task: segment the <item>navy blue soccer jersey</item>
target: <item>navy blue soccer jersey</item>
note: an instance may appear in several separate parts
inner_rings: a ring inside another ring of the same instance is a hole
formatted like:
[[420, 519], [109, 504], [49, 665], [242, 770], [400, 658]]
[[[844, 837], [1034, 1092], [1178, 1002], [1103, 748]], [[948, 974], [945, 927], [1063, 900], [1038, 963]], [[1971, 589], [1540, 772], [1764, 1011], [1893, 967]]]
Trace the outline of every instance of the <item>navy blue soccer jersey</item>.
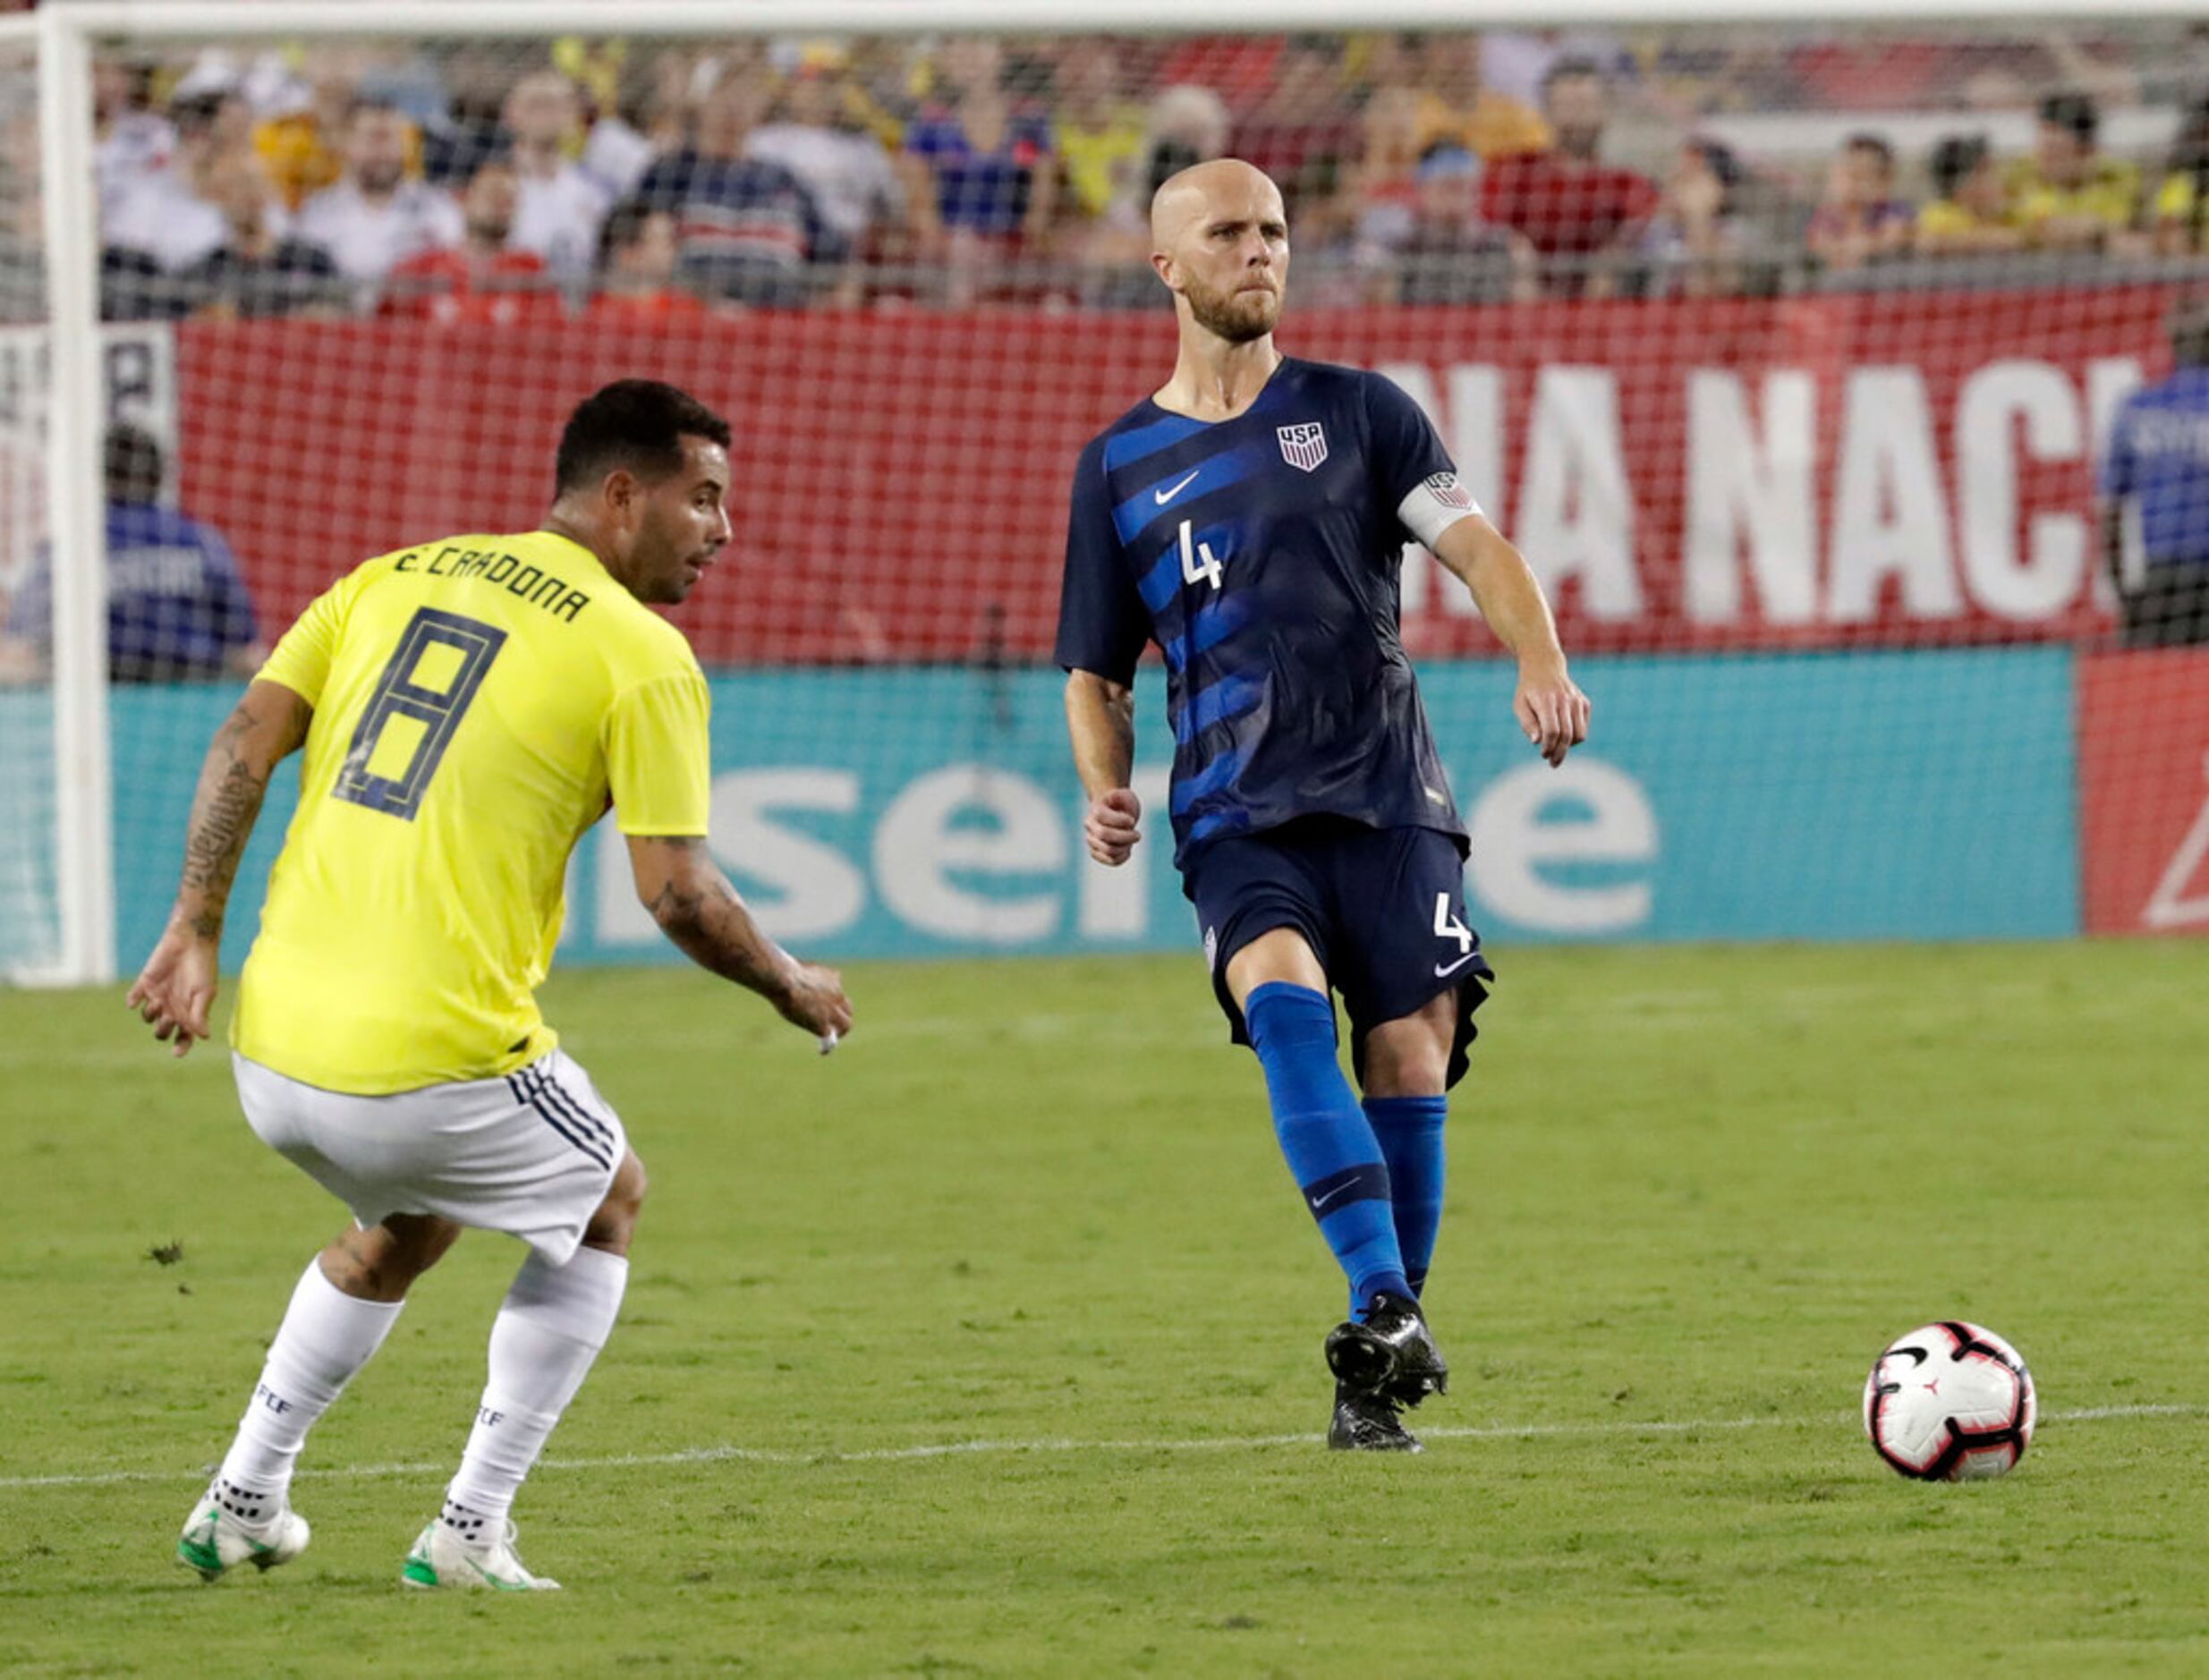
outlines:
[[2139, 517], [2142, 547], [2151, 566], [2209, 566], [2209, 368], [2180, 367], [2164, 379], [2132, 392], [2114, 416], [2101, 472], [2101, 492], [2109, 500], [2135, 499]]
[[1159, 643], [1168, 671], [1168, 713], [1176, 741], [1170, 801], [1178, 864], [1212, 839], [1262, 831], [1303, 817], [1330, 813], [1378, 828], [1424, 827], [1466, 840], [1399, 634], [1401, 552], [1408, 540], [1432, 541], [1453, 519], [1475, 512], [1432, 425], [1400, 387], [1372, 372], [1287, 359], [1242, 416], [1213, 423], [1177, 415], [1146, 399], [1092, 441], [1081, 454], [1073, 495], [1056, 656], [1060, 666], [1128, 684], [1146, 642]]

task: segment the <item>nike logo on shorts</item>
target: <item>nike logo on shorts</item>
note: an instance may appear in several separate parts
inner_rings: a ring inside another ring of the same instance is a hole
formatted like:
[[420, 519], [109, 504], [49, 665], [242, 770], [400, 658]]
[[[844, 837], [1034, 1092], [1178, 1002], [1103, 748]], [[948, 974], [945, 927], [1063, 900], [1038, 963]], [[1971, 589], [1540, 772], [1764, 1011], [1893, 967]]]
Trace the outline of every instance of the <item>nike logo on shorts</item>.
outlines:
[[1435, 965], [1433, 972], [1435, 978], [1446, 978], [1472, 961], [1478, 955], [1477, 952], [1469, 953], [1450, 963]]
[[1171, 500], [1200, 474], [1202, 468], [1193, 471], [1170, 488], [1154, 491], [1155, 504], [1162, 506]]

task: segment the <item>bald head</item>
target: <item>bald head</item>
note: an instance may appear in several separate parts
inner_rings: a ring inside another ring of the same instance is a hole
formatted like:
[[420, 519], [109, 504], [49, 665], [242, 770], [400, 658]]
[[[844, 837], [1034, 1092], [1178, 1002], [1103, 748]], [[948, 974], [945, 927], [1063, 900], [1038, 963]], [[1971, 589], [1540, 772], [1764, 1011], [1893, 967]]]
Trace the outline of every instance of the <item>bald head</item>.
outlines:
[[1154, 193], [1150, 214], [1154, 251], [1168, 255], [1189, 229], [1224, 213], [1233, 219], [1270, 219], [1286, 221], [1279, 187], [1262, 171], [1240, 159], [1222, 158], [1194, 165], [1169, 177]]
[[1282, 198], [1272, 180], [1240, 159], [1219, 159], [1194, 165], [1168, 178], [1155, 193], [1151, 210], [1154, 267], [1186, 312], [1186, 321], [1236, 344], [1270, 335], [1279, 317], [1288, 256], [1287, 232]]

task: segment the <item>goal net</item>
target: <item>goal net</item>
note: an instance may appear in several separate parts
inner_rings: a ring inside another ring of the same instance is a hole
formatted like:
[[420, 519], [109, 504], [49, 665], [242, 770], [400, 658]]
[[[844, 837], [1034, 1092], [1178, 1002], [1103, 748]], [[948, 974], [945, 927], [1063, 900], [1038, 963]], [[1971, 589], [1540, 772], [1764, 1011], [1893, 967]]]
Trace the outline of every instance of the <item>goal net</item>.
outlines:
[[[1139, 683], [1138, 786], [1160, 820], [1134, 869], [1087, 865], [1051, 656], [1068, 488], [1080, 445], [1162, 383], [1175, 354], [1168, 297], [1147, 265], [1150, 191], [1192, 161], [1240, 155], [1281, 184], [1292, 227], [1286, 352], [1383, 369], [1427, 409], [1476, 496], [1543, 578], [1596, 717], [1593, 740], [1558, 772], [1534, 762], [1509, 717], [1513, 674], [1460, 588], [1415, 549], [1402, 565], [1403, 632], [1473, 841], [1469, 904], [1491, 940], [2041, 937], [2209, 926], [2209, 38], [2195, 25], [2096, 10], [2067, 24], [1840, 22], [1372, 31], [1109, 35], [665, 34], [608, 14], [629, 35], [342, 37], [308, 6], [263, 35], [188, 36], [127, 10], [93, 42], [89, 157], [39, 156], [25, 47], [0, 42], [0, 959], [36, 962], [55, 941], [50, 641], [56, 590], [95, 550], [45, 539], [39, 446], [38, 179], [87, 170], [98, 206], [106, 664], [115, 953], [127, 969], [159, 928], [200, 753], [261, 650], [320, 590], [364, 556], [451, 535], [533, 527], [564, 414], [602, 381], [647, 374], [692, 390], [735, 426], [734, 545], [676, 618], [713, 680], [716, 847], [772, 931], [823, 955], [1177, 948], [1194, 938], [1162, 838], [1169, 735], [1155, 650]], [[565, 942], [572, 958], [648, 959], [662, 952], [602, 833], [578, 849]], [[277, 794], [241, 878], [234, 963], [290, 795]]]

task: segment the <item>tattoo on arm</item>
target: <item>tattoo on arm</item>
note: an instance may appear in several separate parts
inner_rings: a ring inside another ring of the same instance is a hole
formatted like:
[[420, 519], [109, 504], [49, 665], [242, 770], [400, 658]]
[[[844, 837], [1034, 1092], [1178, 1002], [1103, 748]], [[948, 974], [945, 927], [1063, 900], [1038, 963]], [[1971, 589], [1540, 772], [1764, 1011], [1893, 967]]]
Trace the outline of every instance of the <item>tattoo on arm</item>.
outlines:
[[254, 722], [242, 706], [219, 730], [201, 771], [190, 823], [178, 905], [194, 931], [204, 938], [219, 938], [235, 873], [265, 796], [270, 769], [259, 767], [247, 757], [243, 742]]
[[710, 972], [773, 998], [786, 989], [787, 957], [757, 926], [737, 892], [711, 859], [705, 842], [698, 837], [658, 839], [651, 844], [675, 855], [666, 878], [647, 905], [656, 922], [688, 956]]

